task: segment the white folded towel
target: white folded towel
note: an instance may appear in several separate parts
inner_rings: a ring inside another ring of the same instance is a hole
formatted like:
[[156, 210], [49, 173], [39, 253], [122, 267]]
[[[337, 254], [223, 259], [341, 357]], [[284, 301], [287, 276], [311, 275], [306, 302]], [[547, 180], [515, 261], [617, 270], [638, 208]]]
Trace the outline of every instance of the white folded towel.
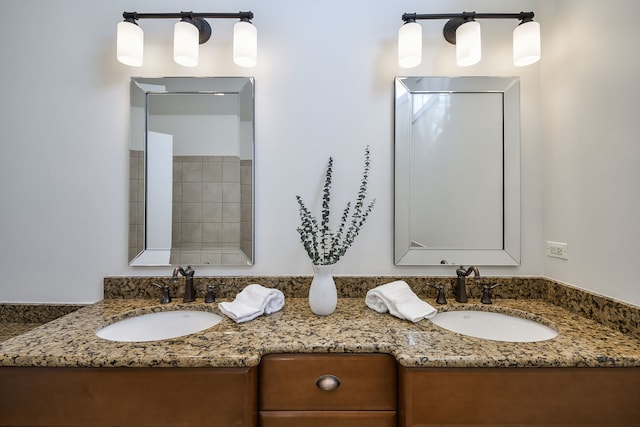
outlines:
[[417, 322], [423, 319], [433, 317], [438, 312], [435, 308], [418, 298], [416, 294], [412, 291], [406, 282], [402, 281], [395, 281], [387, 284], [382, 285], [368, 291], [366, 295], [365, 302], [368, 307], [380, 313], [385, 313], [388, 311], [393, 315], [399, 318]]
[[275, 312], [281, 310], [284, 305], [284, 294], [279, 290], [271, 288], [267, 288], [258, 284], [250, 284], [237, 294], [235, 298], [232, 302], [222, 302], [217, 305], [220, 311], [238, 323], [252, 320], [263, 314], [270, 314]]

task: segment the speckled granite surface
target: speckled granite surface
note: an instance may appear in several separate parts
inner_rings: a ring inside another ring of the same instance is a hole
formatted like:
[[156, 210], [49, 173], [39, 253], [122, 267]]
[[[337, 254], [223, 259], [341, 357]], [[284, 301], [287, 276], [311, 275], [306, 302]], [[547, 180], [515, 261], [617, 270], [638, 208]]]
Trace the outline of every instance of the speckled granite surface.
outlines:
[[[215, 285], [217, 294], [224, 298], [232, 298], [246, 286], [251, 283], [258, 283], [268, 287], [280, 289], [287, 297], [306, 298], [313, 276], [281, 276], [207, 277], [197, 276], [197, 271], [194, 281], [198, 295], [204, 295], [207, 285]], [[405, 280], [419, 296], [436, 299], [436, 285], [444, 285], [450, 296], [456, 277], [388, 276], [334, 276], [339, 296], [346, 298], [364, 298], [368, 289], [396, 280]], [[105, 277], [104, 282], [104, 299], [119, 298], [154, 298], [159, 296], [159, 290], [151, 284], [169, 285], [172, 295], [182, 296], [183, 281], [174, 284], [168, 276], [161, 277]], [[541, 299], [548, 291], [548, 282], [545, 278], [529, 277], [483, 277], [483, 283], [498, 283], [502, 285], [494, 290], [494, 295], [510, 299], [518, 298]], [[468, 292], [470, 296], [480, 297], [482, 291], [469, 280]]]
[[36, 323], [14, 322], [5, 322], [0, 322], [0, 342], [4, 341], [12, 337], [17, 336], [23, 333], [42, 325], [42, 323]]
[[65, 305], [43, 304], [0, 304], [0, 342], [23, 333], [38, 326], [65, 315], [74, 311], [82, 307], [81, 305]]
[[[426, 320], [416, 323], [399, 320], [388, 314], [379, 314], [366, 307], [363, 298], [340, 298], [335, 314], [325, 317], [314, 316], [309, 309], [306, 298], [287, 297], [284, 310], [239, 325], [226, 318], [218, 325], [198, 333], [179, 338], [147, 343], [122, 343], [103, 340], [94, 335], [95, 330], [125, 316], [149, 311], [184, 308], [217, 311], [216, 304], [176, 302], [160, 306], [155, 299], [105, 299], [15, 337], [0, 344], [0, 366], [79, 366], [102, 367], [123, 366], [230, 367], [258, 365], [262, 354], [288, 352], [378, 352], [392, 354], [402, 365], [410, 367], [589, 367], [640, 366], [640, 340], [543, 300], [515, 299], [498, 299], [492, 306], [480, 305], [475, 299], [463, 307], [477, 306], [485, 310], [531, 312], [558, 330], [560, 334], [555, 339], [534, 343], [508, 343], [478, 339], [449, 332]], [[441, 311], [461, 305], [451, 303], [446, 306], [438, 306]]]
[[[639, 308], [541, 277], [482, 277], [482, 284], [500, 284], [492, 292], [495, 300], [504, 299], [537, 299], [546, 301], [625, 333], [630, 334], [640, 339], [640, 319]], [[405, 280], [417, 295], [433, 304], [437, 293], [435, 286], [444, 285], [447, 297], [452, 300], [455, 277], [402, 277], [380, 276], [375, 277], [337, 276], [335, 280], [339, 296], [347, 298], [364, 298], [368, 289], [396, 280]], [[199, 296], [204, 295], [207, 285], [212, 284], [216, 285], [216, 294], [222, 298], [232, 298], [248, 284], [257, 283], [282, 290], [287, 297], [307, 298], [312, 276], [223, 277], [200, 277], [196, 275], [195, 284]], [[172, 283], [169, 277], [107, 277], [104, 281], [104, 295], [106, 299], [117, 298], [159, 298], [159, 290], [150, 284], [155, 283], [170, 286], [172, 296], [182, 297], [182, 282]], [[470, 297], [480, 298], [482, 290], [469, 279], [467, 289]]]

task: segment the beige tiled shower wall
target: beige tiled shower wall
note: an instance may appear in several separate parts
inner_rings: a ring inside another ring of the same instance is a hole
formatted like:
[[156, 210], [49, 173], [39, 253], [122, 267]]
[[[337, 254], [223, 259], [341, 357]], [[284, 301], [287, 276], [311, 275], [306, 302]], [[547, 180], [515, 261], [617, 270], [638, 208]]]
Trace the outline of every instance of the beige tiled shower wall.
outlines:
[[174, 156], [173, 171], [173, 231], [172, 236], [173, 248], [188, 249], [208, 249], [239, 248], [241, 241], [241, 169], [239, 156]]
[[[253, 257], [253, 199], [252, 195], [253, 173], [252, 160], [241, 160], [236, 156], [175, 156], [173, 163], [172, 263], [217, 264], [244, 264]], [[145, 187], [144, 176], [145, 172], [143, 151], [130, 150], [130, 206], [129, 259], [131, 260], [144, 249], [144, 207]]]
[[249, 259], [253, 259], [253, 160], [248, 159], [246, 160], [240, 160], [240, 172], [241, 194], [240, 236], [241, 240], [240, 245], [241, 250]]
[[144, 240], [144, 151], [130, 150], [130, 183], [129, 228], [129, 242], [128, 249], [129, 261], [137, 255], [143, 250]]

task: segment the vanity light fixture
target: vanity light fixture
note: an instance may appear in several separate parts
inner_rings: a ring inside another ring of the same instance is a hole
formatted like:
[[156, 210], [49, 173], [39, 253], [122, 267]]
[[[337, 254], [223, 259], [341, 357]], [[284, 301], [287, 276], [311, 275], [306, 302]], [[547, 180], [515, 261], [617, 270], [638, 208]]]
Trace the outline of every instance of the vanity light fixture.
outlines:
[[413, 19], [409, 19], [400, 27], [398, 35], [398, 59], [400, 67], [407, 68], [413, 68], [421, 63], [422, 47], [422, 27]]
[[240, 21], [234, 24], [233, 47], [233, 55], [234, 61], [237, 65], [245, 67], [253, 67], [256, 65], [257, 57], [257, 28], [252, 24], [247, 16], [241, 17]]
[[234, 26], [233, 47], [233, 59], [236, 64], [243, 67], [252, 67], [256, 65], [257, 59], [257, 31], [251, 20], [254, 16], [252, 11], [233, 13], [197, 13], [191, 12], [169, 13], [149, 13], [123, 12], [124, 21], [117, 24], [117, 58], [121, 63], [131, 66], [143, 66], [143, 32], [136, 22], [141, 19], [181, 19], [174, 26], [174, 61], [182, 66], [193, 67], [198, 65], [199, 45], [205, 43], [210, 39], [212, 32], [211, 27], [205, 18], [214, 19], [240, 19]]
[[481, 35], [480, 24], [474, 19], [517, 19], [521, 21], [513, 33], [513, 60], [515, 66], [523, 66], [532, 64], [540, 60], [540, 25], [533, 20], [534, 12], [506, 13], [487, 13], [464, 12], [453, 14], [427, 14], [405, 13], [401, 16], [405, 24], [399, 29], [398, 40], [398, 58], [399, 66], [403, 68], [413, 68], [421, 63], [421, 55], [422, 32], [415, 20], [424, 20], [447, 19], [443, 29], [444, 38], [450, 43], [456, 45], [456, 57], [458, 66], [464, 67], [476, 64], [481, 58]]
[[465, 20], [462, 24], [458, 26], [455, 32], [456, 50], [456, 57], [457, 65], [461, 67], [471, 66], [477, 63], [481, 60], [481, 31], [480, 24], [472, 18], [470, 18]]
[[117, 59], [122, 63], [131, 66], [141, 66], [143, 62], [143, 40], [144, 36], [143, 31], [137, 24], [132, 17], [125, 17], [125, 20], [117, 24]]

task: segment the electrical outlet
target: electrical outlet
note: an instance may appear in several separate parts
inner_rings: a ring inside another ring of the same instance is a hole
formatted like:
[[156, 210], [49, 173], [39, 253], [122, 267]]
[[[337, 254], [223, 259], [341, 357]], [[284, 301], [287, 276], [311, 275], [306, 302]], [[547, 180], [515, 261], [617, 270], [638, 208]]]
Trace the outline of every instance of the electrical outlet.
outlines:
[[546, 255], [552, 257], [568, 260], [568, 244], [566, 243], [547, 241], [546, 244]]

